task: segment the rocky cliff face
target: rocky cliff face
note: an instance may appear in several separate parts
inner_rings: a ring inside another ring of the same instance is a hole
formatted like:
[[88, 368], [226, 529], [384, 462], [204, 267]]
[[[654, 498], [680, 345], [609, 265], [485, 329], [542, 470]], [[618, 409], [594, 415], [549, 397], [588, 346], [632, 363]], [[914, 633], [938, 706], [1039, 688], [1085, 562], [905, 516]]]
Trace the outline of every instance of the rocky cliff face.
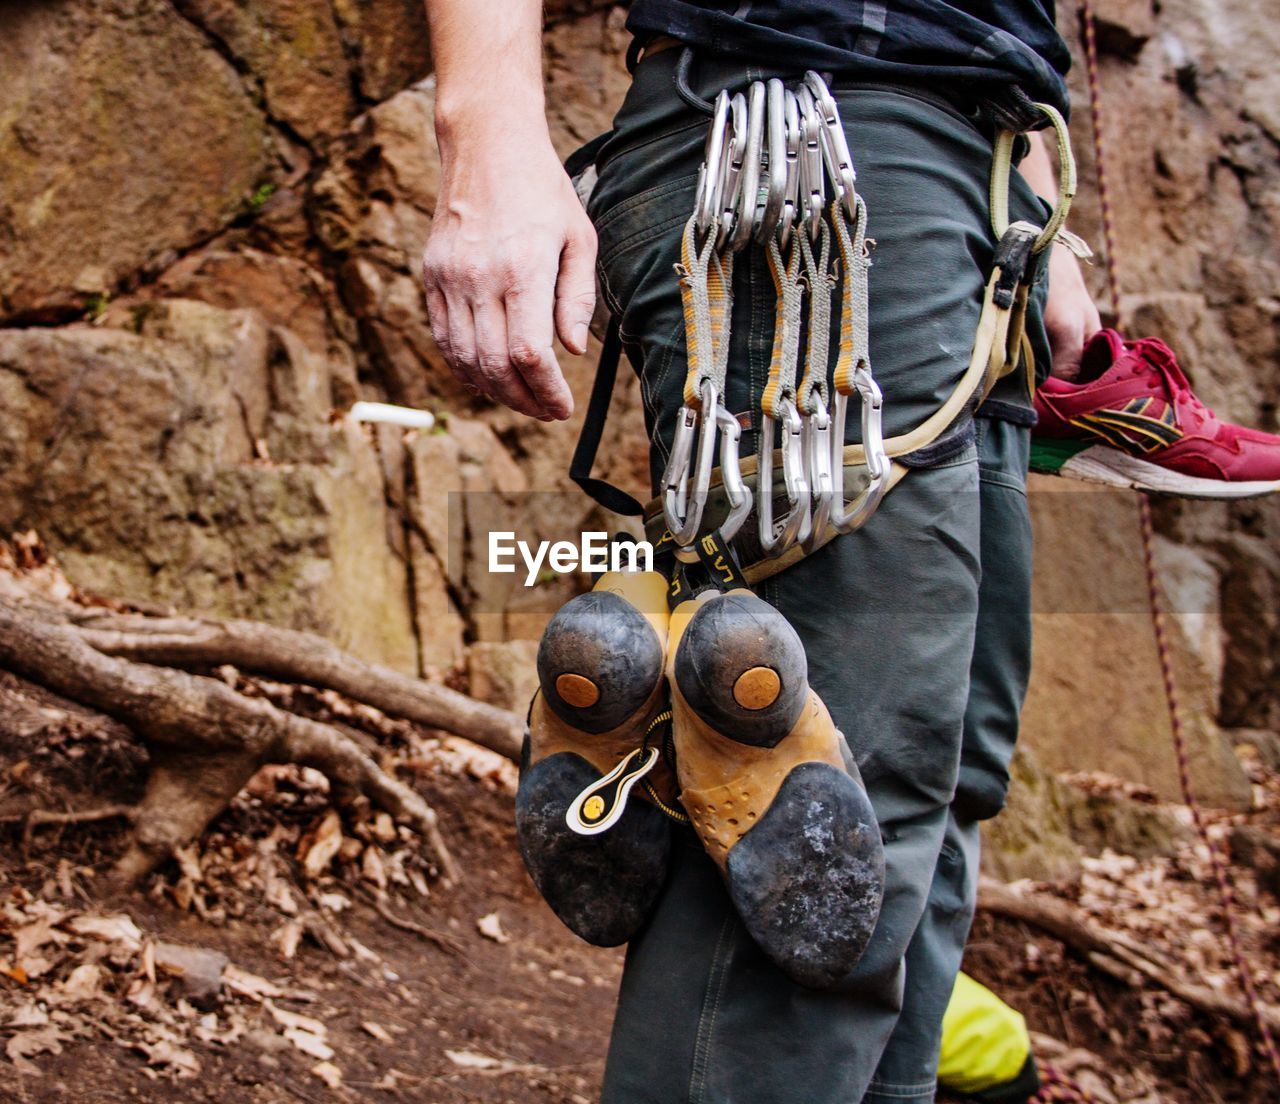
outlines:
[[[476, 569], [482, 513], [532, 501], [522, 537], [576, 534], [593, 516], [563, 477], [578, 425], [548, 427], [472, 403], [452, 381], [432, 341], [415, 272], [438, 188], [426, 30], [418, 0], [112, 0], [0, 6], [0, 531], [38, 528], [80, 586], [144, 604], [258, 617], [323, 631], [362, 654], [410, 671], [439, 672], [462, 664], [469, 646], [475, 685], [507, 685], [547, 614], [577, 584], [550, 578], [532, 594]], [[1202, 395], [1234, 419], [1275, 430], [1280, 306], [1280, 92], [1272, 65], [1280, 30], [1241, 1], [1165, 0], [1159, 7], [1136, 1], [1110, 5], [1102, 28], [1104, 114], [1116, 194], [1123, 326], [1164, 335], [1181, 355]], [[1175, 778], [1142, 588], [1132, 499], [1090, 492], [1079, 501], [1045, 483], [1035, 493], [1039, 547], [1037, 680], [1028, 714], [1029, 746], [1052, 767], [1108, 767], [1172, 794]], [[1162, 558], [1179, 613], [1179, 660], [1190, 705], [1198, 775], [1214, 798], [1239, 800], [1248, 793], [1217, 729], [1275, 729], [1280, 723], [1280, 689], [1274, 662], [1280, 635], [1280, 509], [1274, 504], [1161, 506]], [[626, 85], [622, 12], [595, 2], [551, 4], [545, 46], [554, 137], [562, 154], [606, 127]], [[638, 403], [628, 380], [611, 420], [611, 475], [638, 488], [644, 480]], [[437, 431], [409, 435], [353, 425], [344, 414], [358, 396], [429, 408], [442, 417]], [[1073, 226], [1101, 248], [1087, 113], [1079, 72], [1074, 128], [1084, 184]], [[565, 358], [581, 412], [595, 358]], [[1072, 6], [1061, 14], [1068, 40], [1079, 42]]]

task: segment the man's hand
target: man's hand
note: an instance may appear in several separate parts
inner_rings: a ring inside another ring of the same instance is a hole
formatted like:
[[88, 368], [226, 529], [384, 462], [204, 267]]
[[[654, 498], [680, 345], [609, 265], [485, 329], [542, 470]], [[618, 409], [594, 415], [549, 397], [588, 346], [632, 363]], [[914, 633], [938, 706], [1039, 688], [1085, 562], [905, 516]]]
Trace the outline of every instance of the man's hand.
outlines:
[[540, 43], [541, 4], [536, 0], [427, 0], [437, 77], [436, 127], [443, 175], [422, 274], [433, 334], [453, 372], [470, 391], [491, 397], [520, 412], [546, 421], [569, 418], [574, 402], [552, 349], [553, 333], [575, 354], [585, 351], [594, 302], [595, 233], [552, 147], [543, 110]]
[[1073, 380], [1079, 375], [1083, 348], [1086, 340], [1102, 327], [1099, 311], [1085, 284], [1078, 259], [1065, 245], [1054, 243], [1049, 260], [1049, 289], [1044, 314], [1044, 319], [1052, 354], [1051, 375], [1066, 380]]

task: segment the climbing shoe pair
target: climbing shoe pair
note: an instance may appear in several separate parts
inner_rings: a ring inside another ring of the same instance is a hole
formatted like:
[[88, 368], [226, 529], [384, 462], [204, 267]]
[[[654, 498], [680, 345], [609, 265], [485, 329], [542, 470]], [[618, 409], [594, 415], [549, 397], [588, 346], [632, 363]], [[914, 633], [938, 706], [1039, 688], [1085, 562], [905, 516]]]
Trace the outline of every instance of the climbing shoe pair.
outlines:
[[733, 903], [751, 937], [795, 982], [817, 988], [831, 988], [854, 968], [875, 926], [883, 890], [883, 852], [876, 819], [843, 739], [808, 680], [804, 651], [796, 632], [776, 610], [747, 591], [707, 592], [666, 614], [665, 579], [654, 573], [608, 573], [591, 592], [566, 603], [549, 624], [538, 652], [539, 692], [533, 701], [516, 804], [517, 835], [524, 861], [539, 891], [564, 923], [587, 942], [612, 946], [629, 940], [645, 923], [665, 883], [675, 821], [689, 822], [724, 878]]

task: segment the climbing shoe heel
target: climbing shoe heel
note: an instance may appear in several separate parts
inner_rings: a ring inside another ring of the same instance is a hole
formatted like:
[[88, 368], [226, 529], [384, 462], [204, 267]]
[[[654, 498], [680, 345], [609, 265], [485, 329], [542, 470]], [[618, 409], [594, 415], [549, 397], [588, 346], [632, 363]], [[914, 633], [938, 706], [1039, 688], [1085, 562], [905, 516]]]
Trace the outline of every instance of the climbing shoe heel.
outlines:
[[562, 922], [584, 940], [605, 947], [627, 942], [644, 923], [665, 880], [671, 842], [669, 818], [646, 797], [656, 786], [674, 800], [674, 783], [655, 749], [644, 748], [647, 731], [668, 706], [665, 679], [665, 581], [658, 575], [610, 573], [590, 592], [571, 600], [553, 617], [539, 646], [537, 665], [540, 690], [533, 701], [516, 802], [516, 829], [522, 857], [536, 887]]
[[731, 898], [748, 931], [765, 952], [798, 984], [827, 989], [840, 983], [856, 965], [874, 929], [883, 895], [884, 859], [878, 825], [864, 788], [846, 767], [843, 740], [820, 697], [808, 686], [806, 659], [798, 635], [778, 611], [745, 590], [682, 606], [673, 616], [670, 666], [676, 754], [683, 804], [707, 852], [722, 870]]

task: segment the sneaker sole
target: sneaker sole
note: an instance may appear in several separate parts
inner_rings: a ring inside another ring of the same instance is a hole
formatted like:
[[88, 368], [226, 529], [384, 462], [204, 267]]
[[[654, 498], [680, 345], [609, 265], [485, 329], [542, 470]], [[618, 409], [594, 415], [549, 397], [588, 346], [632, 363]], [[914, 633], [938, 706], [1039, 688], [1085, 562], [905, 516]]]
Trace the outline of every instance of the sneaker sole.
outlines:
[[1114, 487], [1139, 490], [1157, 494], [1191, 498], [1229, 500], [1263, 496], [1280, 491], [1280, 480], [1236, 482], [1189, 476], [1100, 445], [1081, 445], [1076, 442], [1032, 439], [1030, 470], [1040, 473], [1078, 479]]

